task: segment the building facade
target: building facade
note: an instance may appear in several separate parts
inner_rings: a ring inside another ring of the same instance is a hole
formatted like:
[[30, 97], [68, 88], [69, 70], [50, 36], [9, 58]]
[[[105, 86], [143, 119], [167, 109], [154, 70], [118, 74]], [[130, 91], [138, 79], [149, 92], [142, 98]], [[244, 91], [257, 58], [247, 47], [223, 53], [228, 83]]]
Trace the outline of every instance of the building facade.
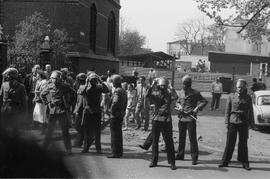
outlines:
[[21, 21], [25, 19], [26, 16], [31, 16], [35, 11], [40, 12], [48, 19], [53, 28], [64, 29], [67, 31], [72, 40], [72, 46], [67, 55], [70, 59], [72, 63], [72, 67], [75, 72], [84, 72], [88, 69], [95, 69], [97, 73], [102, 74], [109, 70], [115, 70], [117, 73], [119, 69], [119, 61], [117, 57], [118, 53], [119, 22], [120, 0], [0, 0], [0, 22], [4, 29], [4, 33], [12, 37], [14, 34], [16, 25]]

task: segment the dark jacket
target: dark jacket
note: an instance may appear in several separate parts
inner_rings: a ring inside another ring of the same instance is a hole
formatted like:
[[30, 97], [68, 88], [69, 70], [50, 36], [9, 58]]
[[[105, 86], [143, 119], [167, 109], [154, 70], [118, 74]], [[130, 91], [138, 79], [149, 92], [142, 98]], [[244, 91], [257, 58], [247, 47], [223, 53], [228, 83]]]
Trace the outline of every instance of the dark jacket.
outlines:
[[63, 113], [67, 112], [67, 107], [64, 100], [65, 96], [66, 95], [70, 93], [70, 94], [75, 95], [75, 91], [69, 86], [65, 84], [61, 83], [56, 85], [50, 81], [49, 80], [47, 87], [42, 91], [40, 95], [43, 102], [49, 106], [50, 114], [63, 114]]
[[119, 87], [115, 89], [112, 95], [112, 100], [111, 109], [112, 117], [118, 117], [122, 118], [124, 117], [127, 104], [127, 95], [125, 90]]
[[234, 93], [230, 94], [227, 100], [226, 108], [225, 113], [225, 122], [226, 124], [230, 123], [239, 124], [244, 124], [249, 125], [253, 119], [253, 111], [252, 100], [250, 96], [246, 93], [240, 95], [237, 93]]
[[152, 117], [152, 120], [164, 122], [170, 122], [171, 120], [171, 112], [170, 107], [171, 109], [172, 96], [171, 91], [167, 90], [166, 90], [163, 92], [159, 90], [154, 90], [152, 89], [154, 88], [150, 87], [147, 92], [147, 94], [146, 96], [150, 98], [150, 99], [153, 103], [155, 107], [154, 110]]
[[[179, 94], [179, 97], [177, 103], [179, 103], [182, 107], [184, 112], [190, 114], [192, 114], [192, 112], [196, 107], [200, 110], [201, 110], [207, 105], [208, 101], [203, 97], [202, 96], [199, 92], [191, 88], [186, 92], [186, 94], [184, 90], [181, 90]], [[180, 121], [186, 122], [190, 122], [194, 120], [195, 119], [193, 119], [187, 115], [185, 115], [182, 113], [179, 114]]]

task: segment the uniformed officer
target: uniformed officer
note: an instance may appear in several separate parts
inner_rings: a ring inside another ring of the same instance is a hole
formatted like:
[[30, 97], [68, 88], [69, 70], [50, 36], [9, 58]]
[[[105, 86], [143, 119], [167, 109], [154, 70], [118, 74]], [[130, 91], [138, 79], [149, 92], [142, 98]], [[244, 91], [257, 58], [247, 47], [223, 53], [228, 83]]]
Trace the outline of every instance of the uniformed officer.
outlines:
[[86, 105], [84, 106], [83, 117], [84, 142], [84, 147], [82, 151], [82, 153], [87, 153], [92, 143], [93, 139], [95, 139], [95, 141], [96, 149], [97, 153], [101, 153], [101, 111], [101, 97], [102, 93], [108, 93], [109, 91], [108, 87], [101, 80], [99, 76], [97, 76], [94, 72], [87, 77], [85, 88], [83, 94], [85, 97], [86, 101]]
[[24, 85], [18, 82], [18, 72], [16, 68], [7, 68], [2, 74], [5, 79], [1, 86], [0, 95], [0, 99], [2, 103], [1, 110], [1, 121], [0, 125], [3, 129], [7, 129], [18, 134], [19, 130], [25, 125], [25, 115], [27, 107], [26, 102], [26, 93]]
[[122, 126], [122, 122], [124, 117], [127, 104], [127, 95], [125, 90], [121, 88], [121, 76], [116, 74], [111, 76], [112, 81], [114, 89], [114, 91], [112, 95], [112, 99], [111, 110], [112, 116], [110, 120], [111, 140], [111, 146], [112, 154], [107, 158], [118, 158], [122, 157], [123, 153], [123, 147]]
[[238, 150], [238, 161], [242, 162], [243, 168], [250, 171], [248, 156], [248, 148], [247, 143], [249, 126], [253, 120], [253, 112], [252, 101], [251, 96], [247, 94], [247, 84], [245, 80], [239, 79], [236, 84], [236, 92], [229, 95], [226, 106], [225, 117], [225, 122], [228, 129], [227, 134], [227, 138], [225, 150], [222, 158], [222, 162], [218, 167], [227, 167], [231, 160], [235, 145], [237, 136], [237, 132], [239, 137]]
[[179, 114], [178, 113], [179, 121], [178, 125], [179, 129], [179, 145], [176, 157], [176, 160], [184, 160], [185, 149], [186, 137], [186, 131], [188, 130], [189, 137], [190, 141], [190, 146], [192, 162], [192, 165], [196, 165], [197, 163], [199, 151], [198, 153], [198, 147], [196, 129], [196, 120], [198, 111], [202, 110], [207, 104], [208, 103], [206, 99], [202, 97], [202, 95], [197, 91], [193, 89], [192, 88], [192, 80], [190, 76], [187, 75], [182, 78], [182, 81], [183, 89], [180, 91], [178, 100], [176, 105], [178, 106]]
[[75, 146], [79, 147], [82, 146], [84, 139], [84, 135], [82, 125], [82, 121], [83, 111], [85, 104], [85, 99], [83, 95], [83, 92], [85, 88], [86, 74], [84, 73], [79, 73], [76, 78], [78, 85], [77, 95], [77, 99], [74, 111], [73, 112], [75, 115], [75, 129], [77, 130], [78, 134], [77, 141], [76, 139]]
[[70, 94], [74, 95], [75, 91], [69, 86], [61, 82], [61, 72], [57, 71], [53, 71], [50, 78], [49, 82], [46, 88], [42, 91], [40, 95], [43, 102], [48, 105], [50, 113], [49, 121], [48, 126], [48, 130], [45, 138], [44, 145], [45, 149], [49, 144], [50, 143], [53, 131], [57, 120], [59, 120], [61, 124], [63, 139], [64, 139], [64, 143], [67, 153], [67, 154], [71, 154], [71, 144], [69, 132], [69, 121], [67, 115], [67, 108], [65, 105], [64, 96], [69, 93]]
[[[171, 169], [174, 170], [176, 169], [175, 162], [175, 153], [173, 140], [172, 133], [172, 122], [170, 106], [171, 106], [171, 93], [167, 88], [167, 83], [165, 78], [160, 78], [159, 81], [155, 80], [152, 85], [147, 92], [146, 96], [150, 98], [150, 99], [154, 104], [155, 108], [152, 117], [152, 133], [153, 137], [152, 150], [152, 160], [149, 166], [150, 167], [156, 167], [158, 162], [158, 145], [159, 141], [160, 133], [162, 133], [166, 146], [167, 155], [168, 163], [171, 164]], [[156, 91], [152, 89], [157, 85]]]

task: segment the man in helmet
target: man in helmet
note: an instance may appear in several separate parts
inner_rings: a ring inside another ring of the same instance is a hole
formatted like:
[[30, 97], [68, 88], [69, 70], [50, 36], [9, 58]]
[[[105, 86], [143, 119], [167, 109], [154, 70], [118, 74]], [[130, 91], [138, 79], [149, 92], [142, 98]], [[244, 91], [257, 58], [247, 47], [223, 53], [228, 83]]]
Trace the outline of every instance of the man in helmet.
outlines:
[[184, 160], [185, 149], [186, 137], [186, 131], [188, 130], [189, 137], [190, 141], [191, 155], [192, 161], [192, 165], [196, 165], [197, 163], [199, 151], [198, 153], [198, 147], [196, 129], [196, 119], [198, 111], [200, 111], [207, 105], [208, 101], [204, 98], [202, 96], [199, 92], [193, 89], [192, 88], [192, 80], [190, 76], [187, 75], [182, 78], [182, 88], [184, 88], [180, 91], [178, 100], [176, 105], [178, 106], [178, 110], [179, 114], [178, 113], [179, 121], [178, 125], [179, 129], [179, 145], [176, 157], [176, 160]]
[[4, 71], [2, 75], [5, 79], [5, 82], [2, 83], [0, 93], [0, 99], [2, 104], [1, 111], [1, 121], [0, 126], [1, 128], [10, 130], [10, 129], [17, 134], [18, 133], [20, 128], [25, 124], [24, 117], [27, 108], [26, 101], [26, 94], [24, 85], [18, 82], [18, 72], [16, 68], [8, 68], [8, 69]]
[[173, 140], [172, 133], [172, 121], [170, 108], [171, 106], [172, 96], [171, 91], [168, 90], [167, 81], [165, 78], [159, 78], [158, 80], [154, 80], [151, 86], [147, 92], [146, 95], [154, 104], [154, 111], [152, 117], [152, 134], [153, 138], [152, 149], [152, 160], [149, 166], [150, 167], [156, 167], [158, 162], [158, 145], [159, 141], [160, 133], [162, 133], [164, 140], [166, 144], [167, 158], [172, 170], [176, 170], [175, 161], [175, 157], [174, 153], [175, 153]]
[[70, 94], [74, 95], [75, 91], [69, 86], [61, 81], [61, 72], [59, 71], [53, 71], [51, 75], [50, 79], [46, 88], [42, 91], [40, 95], [42, 100], [44, 104], [48, 104], [49, 110], [50, 115], [48, 125], [48, 130], [45, 139], [44, 143], [44, 147], [47, 148], [51, 140], [51, 139], [56, 122], [58, 120], [60, 121], [62, 130], [62, 133], [67, 154], [71, 154], [71, 144], [69, 132], [69, 121], [67, 116], [67, 112], [68, 110], [65, 104], [64, 97], [66, 94]]
[[83, 153], [87, 153], [93, 141], [94, 138], [95, 140], [96, 149], [97, 153], [101, 153], [101, 140], [100, 142], [101, 136], [101, 105], [100, 107], [101, 101], [101, 97], [102, 93], [108, 93], [109, 91], [108, 87], [102, 81], [98, 75], [93, 72], [94, 73], [90, 74], [87, 78], [85, 87], [83, 91], [83, 95], [85, 96], [85, 100], [86, 100], [83, 112], [83, 119], [82, 125], [83, 123], [84, 137], [84, 146], [82, 152]]
[[126, 92], [121, 86], [121, 76], [116, 74], [111, 76], [112, 82], [115, 89], [112, 95], [112, 100], [111, 109], [112, 117], [110, 120], [111, 140], [111, 146], [112, 154], [107, 158], [118, 158], [122, 157], [123, 153], [123, 147], [122, 126], [122, 122], [124, 117], [127, 104], [127, 96]]

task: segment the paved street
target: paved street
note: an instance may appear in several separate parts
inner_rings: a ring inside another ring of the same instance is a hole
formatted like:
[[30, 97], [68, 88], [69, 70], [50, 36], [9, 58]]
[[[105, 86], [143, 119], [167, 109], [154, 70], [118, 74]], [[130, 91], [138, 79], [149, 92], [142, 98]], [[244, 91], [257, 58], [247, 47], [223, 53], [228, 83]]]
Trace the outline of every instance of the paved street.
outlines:
[[[158, 167], [152, 168], [148, 167], [151, 157], [151, 151], [144, 151], [137, 146], [142, 144], [149, 132], [146, 132], [134, 130], [135, 124], [127, 131], [123, 131], [124, 141], [124, 156], [120, 159], [109, 159], [106, 157], [110, 152], [110, 132], [108, 126], [102, 133], [102, 154], [96, 154], [94, 145], [92, 146], [90, 152], [86, 154], [80, 154], [81, 148], [73, 148], [73, 155], [65, 157], [66, 164], [75, 177], [100, 178], [186, 178], [265, 178], [270, 177], [270, 132], [266, 130], [262, 131], [258, 131], [250, 130], [249, 147], [250, 164], [253, 170], [249, 171], [245, 171], [240, 163], [236, 163], [237, 150], [237, 146], [230, 167], [221, 169], [217, 167], [222, 156], [226, 140], [226, 130], [224, 124], [224, 110], [214, 111], [209, 111], [209, 104], [200, 115], [197, 128], [198, 137], [201, 136], [199, 140], [199, 147], [200, 153], [198, 165], [192, 167], [189, 151], [189, 144], [187, 140], [185, 161], [176, 161], [177, 170], [173, 171], [169, 168], [165, 152], [160, 152]], [[178, 135], [177, 118], [174, 114], [173, 119], [173, 123], [175, 147], [177, 150], [178, 142]], [[222, 99], [221, 108], [224, 109], [225, 99]], [[56, 144], [62, 146], [62, 141], [57, 140]], [[163, 149], [163, 142], [161, 141], [160, 149]]]

